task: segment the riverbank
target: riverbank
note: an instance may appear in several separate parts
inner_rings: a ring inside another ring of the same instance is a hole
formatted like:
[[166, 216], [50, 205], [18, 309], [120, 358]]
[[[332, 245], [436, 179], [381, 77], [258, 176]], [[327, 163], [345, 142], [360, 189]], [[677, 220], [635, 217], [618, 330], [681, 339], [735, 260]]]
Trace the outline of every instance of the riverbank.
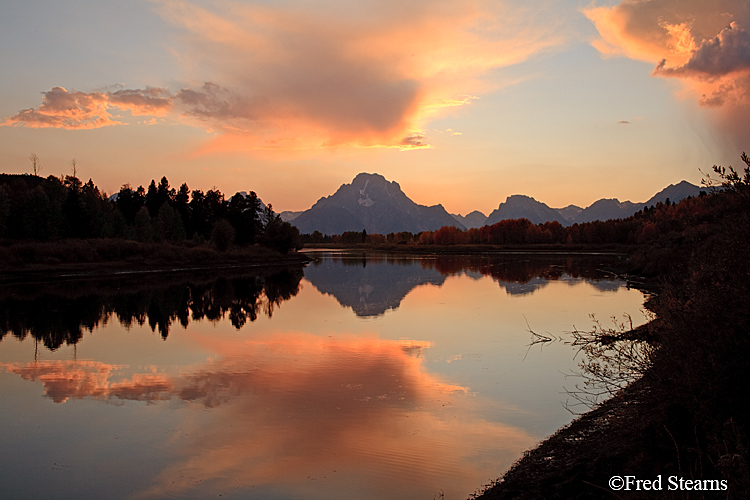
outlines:
[[[670, 314], [663, 308], [675, 298], [673, 284], [655, 300], [654, 308], [663, 314], [635, 332], [600, 332], [590, 336], [582, 351], [587, 356], [581, 365], [582, 382], [570, 396], [585, 399], [611, 391], [615, 395], [597, 405], [523, 455], [503, 476], [486, 487], [483, 493], [470, 497], [475, 500], [588, 499], [610, 498], [743, 499], [750, 495], [750, 474], [747, 433], [750, 423], [746, 409], [745, 385], [749, 374], [747, 313], [716, 312], [727, 320], [705, 323], [699, 315], [691, 315], [691, 305]], [[658, 480], [653, 489], [623, 488], [617, 481], [626, 476], [641, 480]], [[618, 392], [613, 385], [623, 380], [623, 371], [641, 375]], [[724, 293], [718, 293], [718, 301], [729, 301]], [[703, 303], [715, 310], [718, 304]]]
[[0, 246], [0, 283], [34, 280], [38, 281], [84, 277], [103, 277], [116, 275], [165, 273], [170, 272], [192, 272], [223, 269], [302, 265], [310, 260], [306, 255], [297, 253], [281, 254], [265, 247], [255, 246], [232, 248], [222, 252], [206, 244], [143, 243], [124, 239], [65, 239], [49, 242], [6, 242]]
[[[474, 498], [485, 500], [553, 498], [567, 499], [620, 498], [739, 499], [750, 498], [750, 415], [747, 411], [747, 382], [750, 378], [750, 242], [750, 161], [744, 177], [725, 184], [726, 192], [714, 200], [714, 211], [671, 239], [639, 247], [640, 256], [666, 256], [671, 264], [661, 276], [659, 292], [646, 303], [654, 318], [639, 330], [577, 332], [576, 345], [581, 345], [581, 384], [577, 386], [578, 396], [614, 395], [524, 454], [503, 476]], [[624, 477], [641, 480], [641, 487], [623, 484]]]
[[481, 494], [472, 498], [487, 500], [586, 499], [617, 498], [609, 487], [608, 479], [615, 474], [626, 474], [630, 467], [629, 462], [638, 457], [639, 453], [653, 445], [650, 441], [654, 432], [666, 434], [665, 429], [656, 429], [636, 424], [644, 422], [637, 415], [647, 410], [644, 406], [644, 394], [648, 390], [642, 382], [631, 385], [621, 393], [581, 416], [545, 440], [535, 448], [526, 452], [523, 457], [510, 468], [501, 479], [491, 485]]

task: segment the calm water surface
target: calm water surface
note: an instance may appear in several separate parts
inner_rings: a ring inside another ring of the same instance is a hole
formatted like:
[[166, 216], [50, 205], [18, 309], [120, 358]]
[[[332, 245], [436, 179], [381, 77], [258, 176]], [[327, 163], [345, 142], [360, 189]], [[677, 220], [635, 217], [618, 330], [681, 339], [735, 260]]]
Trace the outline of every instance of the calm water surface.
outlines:
[[562, 336], [571, 329], [591, 327], [591, 313], [603, 321], [628, 314], [642, 324], [643, 294], [597, 270], [611, 263], [608, 257], [448, 256], [422, 258], [325, 252], [303, 270], [261, 275], [113, 277], [105, 282], [66, 281], [0, 287], [0, 499], [156, 499], [167, 498], [292, 499], [464, 499], [500, 474], [533, 445], [573, 418], [564, 406], [579, 360], [573, 347], [563, 341], [530, 347], [530, 329]]

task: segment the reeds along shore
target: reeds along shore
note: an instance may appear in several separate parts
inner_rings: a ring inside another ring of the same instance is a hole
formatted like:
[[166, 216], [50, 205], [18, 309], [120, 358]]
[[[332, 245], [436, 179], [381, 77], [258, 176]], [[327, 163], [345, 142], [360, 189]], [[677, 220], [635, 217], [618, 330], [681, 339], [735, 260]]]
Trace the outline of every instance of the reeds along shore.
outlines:
[[[638, 248], [634, 255], [643, 261], [649, 255], [680, 255], [660, 274], [660, 291], [646, 303], [655, 318], [636, 333], [626, 331], [590, 332], [598, 344], [589, 344], [587, 361], [582, 364], [582, 376], [595, 384], [589, 385], [595, 393], [610, 384], [615, 396], [600, 404], [523, 456], [506, 474], [477, 497], [482, 499], [581, 498], [716, 498], [741, 499], [750, 497], [749, 443], [750, 421], [746, 399], [750, 377], [750, 224], [750, 159], [743, 153], [744, 172], [715, 168], [723, 180], [724, 192], [713, 194], [709, 210], [668, 241], [655, 241]], [[648, 481], [661, 477], [657, 491], [609, 483], [614, 478], [627, 476]], [[622, 390], [617, 390], [624, 369], [640, 377]]]

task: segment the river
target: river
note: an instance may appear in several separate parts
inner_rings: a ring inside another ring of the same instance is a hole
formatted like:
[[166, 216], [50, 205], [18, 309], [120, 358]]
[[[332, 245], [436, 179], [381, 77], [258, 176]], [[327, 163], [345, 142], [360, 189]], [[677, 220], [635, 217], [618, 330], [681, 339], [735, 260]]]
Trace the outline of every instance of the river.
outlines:
[[[575, 417], [565, 408], [581, 359], [567, 332], [592, 327], [591, 314], [604, 324], [631, 316], [635, 325], [645, 322], [642, 293], [606, 271], [618, 258], [604, 255], [574, 256], [484, 255], [462, 256], [412, 256], [328, 251], [309, 253], [315, 260], [303, 269], [259, 273], [157, 274], [92, 281], [69, 280], [0, 286], [0, 483], [0, 499], [160, 499], [164, 498], [291, 499], [464, 499], [498, 476], [530, 448]], [[548, 335], [553, 341], [535, 344], [529, 330]]]

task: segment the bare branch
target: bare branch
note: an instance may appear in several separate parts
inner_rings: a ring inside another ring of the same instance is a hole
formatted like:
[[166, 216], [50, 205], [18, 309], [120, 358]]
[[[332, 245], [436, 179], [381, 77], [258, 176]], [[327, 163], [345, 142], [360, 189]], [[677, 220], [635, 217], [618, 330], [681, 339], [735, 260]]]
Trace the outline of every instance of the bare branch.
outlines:
[[41, 167], [39, 163], [39, 158], [35, 153], [31, 153], [29, 157], [32, 163], [33, 175], [37, 176], [40, 171], [41, 173]]

